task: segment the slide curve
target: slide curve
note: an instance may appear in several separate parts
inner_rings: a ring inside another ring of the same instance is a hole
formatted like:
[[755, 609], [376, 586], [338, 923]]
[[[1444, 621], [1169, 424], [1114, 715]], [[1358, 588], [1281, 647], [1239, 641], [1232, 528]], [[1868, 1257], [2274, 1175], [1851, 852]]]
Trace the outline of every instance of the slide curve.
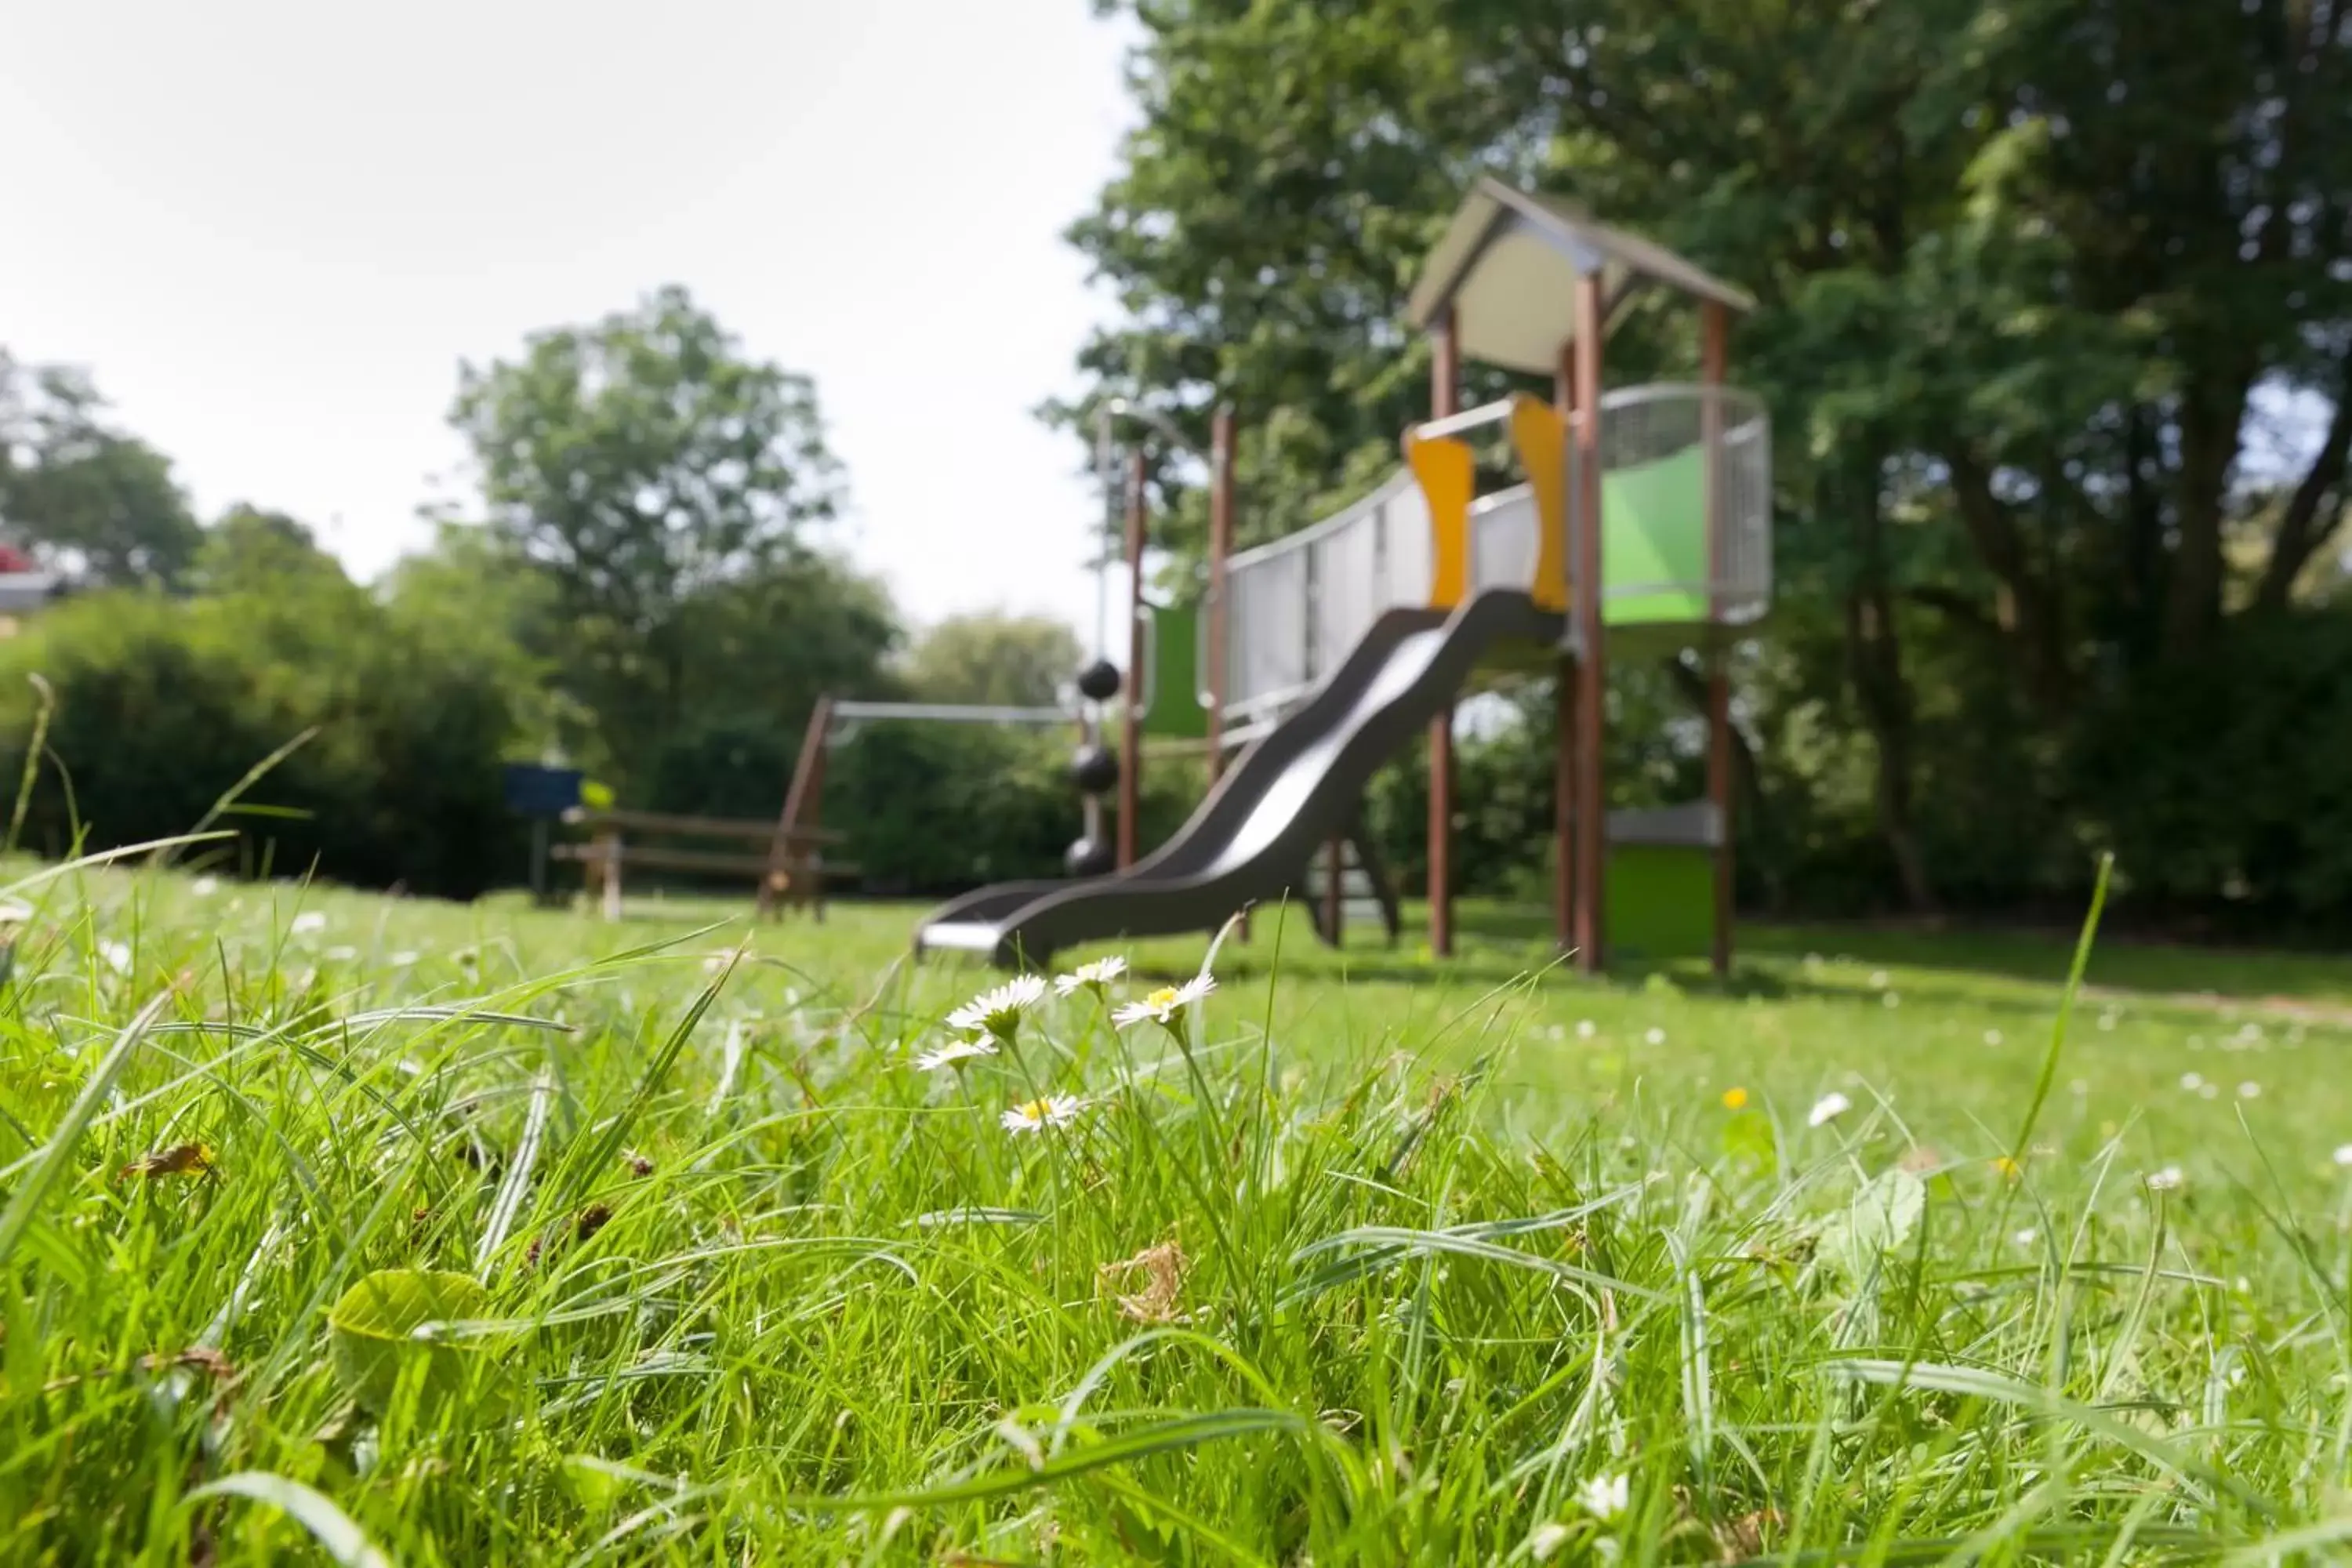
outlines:
[[934, 910], [917, 931], [917, 950], [981, 952], [1002, 966], [1046, 966], [1057, 952], [1080, 942], [1214, 930], [1239, 909], [1299, 890], [1317, 847], [1348, 831], [1373, 772], [1444, 711], [1494, 644], [1508, 639], [1557, 640], [1563, 617], [1538, 608], [1524, 590], [1488, 590], [1453, 610], [1400, 609], [1384, 614], [1300, 708], [1244, 753], [1169, 843], [1125, 870], [1092, 879], [1008, 882], [975, 890]]

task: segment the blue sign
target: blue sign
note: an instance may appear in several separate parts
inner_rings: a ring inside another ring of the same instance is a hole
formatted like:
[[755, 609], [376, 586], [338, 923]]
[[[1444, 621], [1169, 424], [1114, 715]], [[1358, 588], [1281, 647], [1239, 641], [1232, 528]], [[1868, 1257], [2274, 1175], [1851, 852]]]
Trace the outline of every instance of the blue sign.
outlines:
[[508, 764], [504, 770], [504, 795], [508, 809], [526, 816], [553, 818], [582, 804], [583, 770], [531, 764]]

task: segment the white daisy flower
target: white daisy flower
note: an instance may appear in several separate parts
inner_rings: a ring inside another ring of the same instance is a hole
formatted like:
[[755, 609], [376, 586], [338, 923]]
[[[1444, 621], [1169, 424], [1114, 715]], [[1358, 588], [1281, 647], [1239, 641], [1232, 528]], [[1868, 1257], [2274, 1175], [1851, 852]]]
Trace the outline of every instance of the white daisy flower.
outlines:
[[1820, 1098], [1811, 1108], [1808, 1120], [1808, 1127], [1818, 1128], [1852, 1109], [1852, 1102], [1843, 1092], [1832, 1091]]
[[2168, 1164], [2147, 1176], [2146, 1184], [2150, 1190], [2162, 1192], [2178, 1190], [2184, 1184], [2185, 1175], [2178, 1164]]
[[915, 1057], [910, 1064], [919, 1070], [932, 1071], [968, 1058], [995, 1055], [998, 1048], [993, 1039], [984, 1037], [954, 1039]]
[[1576, 1028], [1576, 1034], [1580, 1039], [1591, 1039], [1596, 1037], [1597, 1026], [1594, 1021], [1590, 1019], [1579, 1020]]
[[191, 891], [196, 898], [206, 898], [212, 896], [217, 889], [219, 885], [217, 878], [210, 875], [197, 877], [191, 886]]
[[949, 1029], [968, 1034], [984, 1034], [1007, 1042], [1016, 1037], [1023, 1013], [1044, 998], [1047, 983], [1042, 975], [1022, 974], [977, 996], [950, 1014], [945, 1021]]
[[1159, 987], [1143, 997], [1121, 1006], [1114, 1015], [1114, 1023], [1120, 1027], [1149, 1021], [1172, 1028], [1179, 1026], [1175, 1021], [1181, 1010], [1213, 992], [1216, 984], [1213, 976], [1204, 971], [1181, 985]]
[[2180, 1086], [2185, 1091], [2195, 1092], [2203, 1087], [2204, 1082], [2201, 1074], [2192, 1071], [2183, 1073], [2179, 1080]]
[[2333, 1161], [2338, 1167], [2352, 1168], [2352, 1143], [2339, 1145], [2333, 1152]]
[[414, 966], [419, 960], [419, 953], [414, 951], [404, 950], [391, 953], [388, 958], [389, 964], [396, 968], [404, 968]]
[[1569, 1526], [1556, 1521], [1548, 1521], [1538, 1526], [1527, 1539], [1527, 1549], [1531, 1560], [1540, 1563], [1549, 1561], [1570, 1540], [1574, 1532]]
[[1002, 1113], [1000, 1120], [1004, 1130], [1014, 1134], [1032, 1132], [1065, 1125], [1076, 1118], [1083, 1107], [1083, 1101], [1076, 1096], [1051, 1095], [1017, 1105]]
[[2263, 1091], [2259, 1082], [2252, 1080], [2241, 1081], [2236, 1091], [2241, 1099], [2257, 1099]]
[[1645, 1043], [1654, 1047], [1664, 1044], [1667, 1037], [1666, 1033], [1662, 1027], [1653, 1026], [1647, 1030], [1644, 1036]]
[[1056, 994], [1067, 997], [1082, 988], [1091, 988], [1099, 994], [1126, 973], [1127, 962], [1124, 957], [1111, 956], [1080, 965], [1071, 973], [1058, 976], [1054, 983]]
[[1621, 1473], [1613, 1476], [1604, 1475], [1589, 1478], [1577, 1489], [1578, 1504], [1595, 1518], [1603, 1521], [1613, 1521], [1625, 1512], [1630, 1503], [1630, 1478]]
[[132, 960], [131, 950], [127, 943], [118, 941], [109, 941], [100, 944], [98, 951], [102, 961], [118, 975], [130, 973]]
[[315, 933], [324, 930], [328, 923], [328, 918], [323, 911], [308, 910], [296, 915], [290, 923], [289, 930], [294, 934], [299, 935]]

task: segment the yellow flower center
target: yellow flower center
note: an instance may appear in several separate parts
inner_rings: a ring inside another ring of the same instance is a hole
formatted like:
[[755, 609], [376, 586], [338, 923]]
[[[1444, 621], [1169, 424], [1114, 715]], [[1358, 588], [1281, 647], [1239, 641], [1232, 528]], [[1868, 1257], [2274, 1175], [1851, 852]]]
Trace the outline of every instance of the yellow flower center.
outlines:
[[1737, 1110], [1746, 1106], [1748, 1100], [1748, 1090], [1740, 1087], [1734, 1087], [1726, 1090], [1721, 1098], [1722, 1103], [1727, 1109]]
[[1158, 1010], [1164, 1011], [1175, 1005], [1181, 997], [1178, 989], [1171, 986], [1162, 986], [1150, 993], [1146, 999], [1147, 1005]]
[[1047, 1114], [1049, 1108], [1046, 1102], [1041, 1100], [1024, 1103], [1015, 1107], [1015, 1114], [1029, 1121], [1042, 1121]]

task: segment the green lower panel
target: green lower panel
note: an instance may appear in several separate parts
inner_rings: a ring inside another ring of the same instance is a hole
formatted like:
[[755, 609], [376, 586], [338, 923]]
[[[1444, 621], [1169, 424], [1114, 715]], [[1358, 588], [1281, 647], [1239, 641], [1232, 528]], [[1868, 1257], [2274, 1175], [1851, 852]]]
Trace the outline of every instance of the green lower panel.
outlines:
[[1197, 605], [1152, 607], [1153, 635], [1156, 640], [1153, 700], [1140, 720], [1143, 732], [1153, 737], [1202, 738], [1207, 733], [1207, 713], [1199, 700], [1196, 685], [1197, 640], [1202, 629]]
[[1710, 953], [1714, 931], [1714, 885], [1711, 850], [1696, 847], [1621, 844], [1609, 849], [1605, 883], [1607, 952], [1612, 963], [1643, 963]]

